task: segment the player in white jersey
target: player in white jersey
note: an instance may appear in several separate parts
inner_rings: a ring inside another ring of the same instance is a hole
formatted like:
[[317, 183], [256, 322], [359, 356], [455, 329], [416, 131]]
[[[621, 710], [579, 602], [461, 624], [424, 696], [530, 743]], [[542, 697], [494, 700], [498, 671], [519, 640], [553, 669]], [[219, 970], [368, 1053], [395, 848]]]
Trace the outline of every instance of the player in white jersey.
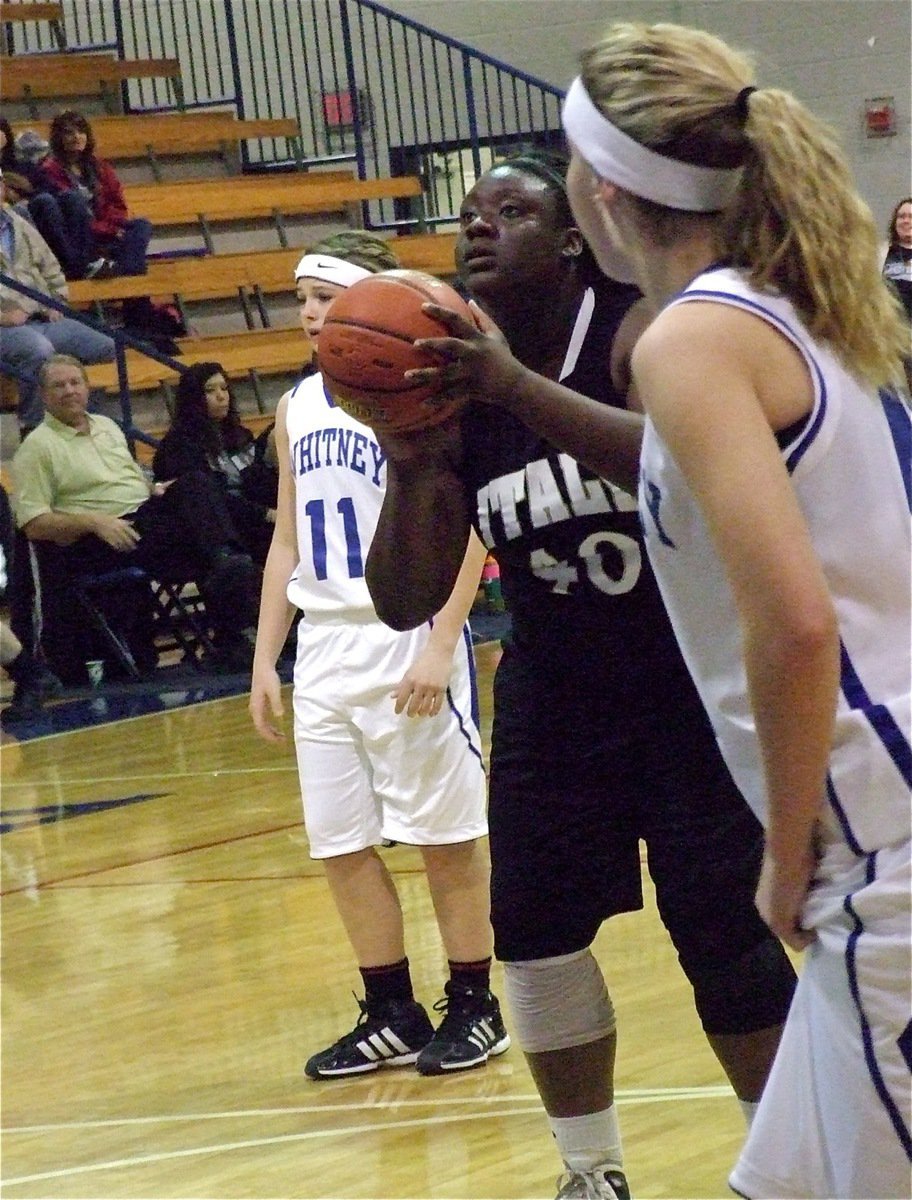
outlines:
[[[275, 424], [280, 476], [276, 527], [265, 569], [250, 702], [254, 726], [266, 740], [281, 741], [278, 721], [283, 714], [276, 663], [296, 609], [301, 609], [293, 690], [294, 734], [311, 856], [323, 861], [333, 898], [351, 943], [366, 989], [355, 1029], [309, 1059], [304, 1072], [315, 1080], [366, 1073], [384, 1065], [414, 1064], [427, 1076], [480, 1066], [511, 1044], [490, 984], [492, 937], [490, 925], [485, 783], [478, 726], [472, 648], [466, 617], [477, 592], [485, 551], [477, 539], [467, 546], [463, 568], [449, 601], [425, 627], [405, 634], [392, 631], [376, 616], [364, 579], [364, 563], [376, 526], [385, 488], [385, 461], [374, 433], [335, 405], [319, 374], [313, 374], [280, 400]], [[436, 1032], [423, 1006], [415, 1000], [404, 941], [403, 915], [394, 882], [376, 847], [386, 840], [419, 846], [451, 975], [435, 1008], [446, 1014]], [[354, 281], [398, 264], [384, 241], [354, 231], [325, 239], [304, 256], [295, 273], [304, 331], [316, 343], [330, 302]]]
[[645, 441], [637, 425], [521, 368], [480, 313], [475, 328], [435, 307], [455, 336], [426, 343], [451, 361], [435, 372], [457, 392], [502, 405], [603, 477], [632, 482], [641, 454], [640, 509], [651, 557], [685, 656], [730, 767], [766, 825], [766, 852], [756, 902], [773, 931], [807, 956], [780, 1047], [731, 1185], [751, 1198], [910, 1197], [912, 1151], [912, 863], [910, 857], [910, 456], [912, 437], [908, 408], [890, 388], [900, 384], [909, 335], [900, 310], [878, 273], [876, 228], [830, 133], [786, 92], [753, 87], [749, 62], [712, 35], [672, 25], [618, 24], [585, 54], [564, 106], [564, 125], [573, 153], [568, 185], [577, 222], [608, 275], [624, 253], [656, 317], [633, 351], [633, 384], [647, 415]]

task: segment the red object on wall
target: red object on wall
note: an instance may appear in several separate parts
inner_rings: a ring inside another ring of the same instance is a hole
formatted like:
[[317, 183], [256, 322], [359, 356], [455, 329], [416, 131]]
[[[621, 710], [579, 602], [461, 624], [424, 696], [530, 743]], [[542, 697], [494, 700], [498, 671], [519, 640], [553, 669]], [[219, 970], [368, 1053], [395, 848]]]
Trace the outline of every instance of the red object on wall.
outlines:
[[355, 123], [355, 100], [350, 90], [334, 92], [326, 92], [322, 94], [323, 113], [326, 126], [331, 129], [340, 128], [352, 128]]
[[895, 103], [893, 97], [879, 97], [866, 100], [864, 116], [866, 135], [871, 138], [891, 136], [896, 133], [896, 116]]

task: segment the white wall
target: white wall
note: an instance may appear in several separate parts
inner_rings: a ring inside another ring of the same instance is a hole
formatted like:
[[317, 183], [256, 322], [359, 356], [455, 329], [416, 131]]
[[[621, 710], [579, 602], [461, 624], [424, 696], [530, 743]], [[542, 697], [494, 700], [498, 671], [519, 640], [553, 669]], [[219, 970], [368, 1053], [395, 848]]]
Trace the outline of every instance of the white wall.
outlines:
[[[852, 164], [860, 191], [884, 226], [896, 200], [912, 192], [912, 71], [909, 58], [912, 39], [912, 4], [907, 0], [384, 0], [389, 8], [466, 42], [492, 56], [564, 88], [575, 74], [578, 51], [598, 37], [612, 20], [670, 20], [707, 29], [755, 56], [760, 85], [784, 87], [835, 127]], [[864, 135], [862, 114], [866, 97], [895, 96], [899, 128], [895, 137], [871, 139]]]

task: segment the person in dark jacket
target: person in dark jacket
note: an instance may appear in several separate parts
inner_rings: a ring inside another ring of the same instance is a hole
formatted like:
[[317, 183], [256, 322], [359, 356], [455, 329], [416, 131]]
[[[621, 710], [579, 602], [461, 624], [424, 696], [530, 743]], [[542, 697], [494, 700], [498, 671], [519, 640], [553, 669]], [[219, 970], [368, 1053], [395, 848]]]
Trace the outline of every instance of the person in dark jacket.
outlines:
[[255, 458], [256, 443], [253, 435], [242, 423], [223, 368], [216, 361], [192, 364], [182, 374], [176, 390], [174, 420], [154, 455], [153, 470], [155, 480], [166, 481], [194, 471], [204, 471], [216, 477], [225, 497], [228, 512], [244, 548], [256, 562], [263, 564], [269, 549], [276, 510], [253, 498], [244, 481]]

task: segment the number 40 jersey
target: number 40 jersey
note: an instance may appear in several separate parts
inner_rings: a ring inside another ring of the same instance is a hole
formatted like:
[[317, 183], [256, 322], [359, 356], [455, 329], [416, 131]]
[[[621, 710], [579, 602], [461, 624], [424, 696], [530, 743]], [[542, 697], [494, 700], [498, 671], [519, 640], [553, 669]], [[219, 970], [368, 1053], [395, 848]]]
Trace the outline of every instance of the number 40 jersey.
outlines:
[[289, 397], [286, 418], [291, 468], [296, 494], [296, 527], [299, 563], [286, 588], [290, 602], [310, 615], [338, 615], [339, 620], [362, 623], [378, 620], [364, 577], [366, 557], [377, 526], [386, 486], [385, 458], [372, 430], [349, 416], [333, 402], [319, 374], [313, 374], [298, 384]]

